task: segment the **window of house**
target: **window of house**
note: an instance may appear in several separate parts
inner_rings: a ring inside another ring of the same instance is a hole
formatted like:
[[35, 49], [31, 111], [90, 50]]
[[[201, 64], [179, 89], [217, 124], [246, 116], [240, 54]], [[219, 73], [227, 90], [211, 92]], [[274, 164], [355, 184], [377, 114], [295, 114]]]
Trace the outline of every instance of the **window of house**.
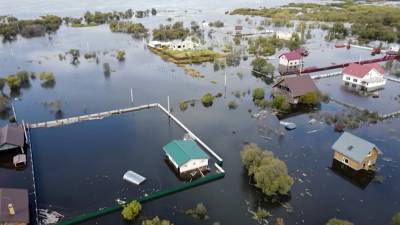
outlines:
[[371, 156], [372, 155], [372, 151], [368, 153], [368, 156]]
[[353, 79], [353, 82], [357, 82], [357, 79]]
[[350, 161], [346, 158], [343, 158], [343, 163], [348, 164], [349, 162]]
[[345, 82], [345, 86], [349, 86], [349, 82]]
[[352, 84], [352, 87], [355, 88], [356, 86], [356, 84]]
[[346, 77], [346, 80], [350, 80], [350, 77]]

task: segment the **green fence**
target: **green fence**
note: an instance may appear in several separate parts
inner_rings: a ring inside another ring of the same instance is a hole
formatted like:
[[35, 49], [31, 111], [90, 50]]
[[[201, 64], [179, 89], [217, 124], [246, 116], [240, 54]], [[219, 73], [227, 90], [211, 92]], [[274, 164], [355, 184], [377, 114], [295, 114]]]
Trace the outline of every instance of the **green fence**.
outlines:
[[[225, 173], [213, 173], [201, 178], [200, 178], [188, 183], [184, 183], [173, 187], [155, 192], [146, 196], [138, 197], [140, 198], [136, 199], [138, 202], [143, 203], [172, 194], [198, 186], [224, 177]], [[92, 219], [111, 213], [118, 211], [122, 209], [121, 205], [116, 204], [116, 205], [98, 210], [93, 212], [88, 213], [77, 216], [68, 220], [62, 221], [56, 225], [69, 225], [78, 223]]]

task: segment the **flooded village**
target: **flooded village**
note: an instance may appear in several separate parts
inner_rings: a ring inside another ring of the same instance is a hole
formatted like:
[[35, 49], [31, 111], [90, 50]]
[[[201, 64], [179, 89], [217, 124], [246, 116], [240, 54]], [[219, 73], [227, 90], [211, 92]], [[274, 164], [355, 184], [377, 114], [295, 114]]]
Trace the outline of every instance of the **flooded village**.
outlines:
[[119, 0], [101, 1], [67, 1], [23, 0], [14, 2], [0, 1], [0, 224], [139, 224], [146, 225], [189, 224], [232, 225], [249, 224], [298, 225], [400, 225], [400, 62], [400, 5], [395, 1], [218, 1], [157, 1], [131, 2]]

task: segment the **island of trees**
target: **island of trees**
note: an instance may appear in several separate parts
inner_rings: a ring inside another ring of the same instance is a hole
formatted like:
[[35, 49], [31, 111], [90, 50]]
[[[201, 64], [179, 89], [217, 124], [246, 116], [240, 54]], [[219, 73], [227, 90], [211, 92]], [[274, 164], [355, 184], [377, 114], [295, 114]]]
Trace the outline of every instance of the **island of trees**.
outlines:
[[[332, 26], [333, 33], [337, 33], [338, 37], [342, 38], [350, 34], [357, 36], [359, 41], [363, 42], [377, 40], [392, 42], [400, 39], [400, 7], [393, 5], [376, 5], [357, 3], [354, 1], [343, 1], [338, 3], [323, 4], [307, 3], [291, 3], [285, 6], [277, 8], [266, 8], [256, 9], [242, 8], [231, 11], [231, 14], [258, 16], [269, 18], [274, 24], [279, 26], [291, 24], [290, 20], [313, 21], [332, 22], [336, 24]], [[351, 28], [345, 28], [342, 23], [351, 23]]]

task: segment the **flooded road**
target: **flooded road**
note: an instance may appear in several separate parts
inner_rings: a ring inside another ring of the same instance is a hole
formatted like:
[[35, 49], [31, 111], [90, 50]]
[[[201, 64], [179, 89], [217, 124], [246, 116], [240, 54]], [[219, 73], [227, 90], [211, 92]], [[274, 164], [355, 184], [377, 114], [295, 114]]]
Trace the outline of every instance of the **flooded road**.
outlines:
[[[178, 224], [211, 224], [216, 221], [225, 224], [257, 224], [248, 210], [253, 210], [260, 206], [271, 212], [270, 225], [279, 217], [284, 218], [286, 225], [298, 224], [321, 225], [333, 217], [349, 220], [359, 225], [389, 224], [392, 215], [400, 210], [400, 173], [399, 169], [400, 153], [400, 120], [396, 119], [384, 121], [374, 124], [365, 124], [351, 132], [376, 144], [382, 152], [377, 161], [377, 175], [384, 178], [382, 182], [373, 179], [367, 186], [360, 186], [330, 169], [333, 154], [331, 146], [341, 134], [333, 132], [333, 127], [324, 123], [309, 124], [310, 114], [298, 114], [290, 116], [284, 120], [296, 123], [298, 129], [279, 135], [271, 131], [279, 128], [251, 116], [259, 110], [254, 105], [249, 91], [257, 87], [265, 87], [268, 97], [271, 87], [250, 74], [251, 56], [247, 61], [241, 60], [239, 67], [228, 67], [224, 70], [214, 71], [212, 62], [190, 66], [203, 74], [205, 78], [194, 78], [172, 63], [166, 62], [149, 51], [142, 40], [133, 39], [130, 35], [111, 33], [106, 24], [95, 27], [77, 28], [62, 26], [58, 32], [50, 36], [28, 39], [21, 38], [13, 43], [0, 43], [0, 76], [4, 77], [21, 69], [34, 72], [52, 71], [57, 81], [53, 88], [42, 88], [39, 79], [32, 80], [30, 87], [22, 90], [13, 103], [19, 118], [31, 123], [108, 110], [130, 106], [130, 89], [133, 89], [135, 105], [158, 103], [165, 105], [169, 95], [173, 113], [188, 127], [224, 159], [225, 178], [205, 185], [144, 204], [142, 216], [149, 217], [157, 215]], [[129, 199], [179, 182], [163, 160], [162, 146], [170, 140], [183, 138], [183, 131], [157, 110], [148, 110], [64, 127], [32, 130], [32, 140], [38, 200], [39, 207], [58, 211], [68, 217], [111, 205], [118, 199]], [[87, 10], [102, 11], [157, 8], [160, 15], [134, 20], [151, 29], [166, 21], [167, 17], [173, 17], [173, 21], [184, 21], [187, 26], [193, 20], [200, 22], [220, 19], [226, 24], [211, 42], [221, 46], [225, 38], [233, 38], [225, 31], [232, 31], [239, 18], [244, 22], [244, 17], [224, 15], [225, 10], [241, 7], [271, 6], [285, 4], [289, 1], [188, 1], [148, 1], [132, 4], [126, 1], [89, 2], [81, 1], [17, 1], [10, 5], [8, 1], [0, 0], [0, 6], [8, 4], [8, 8], [0, 7], [0, 14], [11, 14], [21, 18], [29, 18], [50, 13], [62, 16], [80, 16]], [[287, 164], [289, 173], [295, 180], [291, 193], [291, 198], [283, 205], [266, 201], [260, 192], [249, 184], [249, 180], [242, 166], [239, 153], [244, 143], [253, 142], [271, 151]], [[400, 108], [400, 103], [393, 99], [400, 93], [398, 84], [389, 83], [379, 99], [363, 98], [341, 90], [339, 77], [317, 81], [318, 86], [322, 91], [383, 113]], [[332, 44], [325, 43], [320, 30], [315, 30], [313, 39], [306, 44], [312, 54], [305, 59], [305, 66], [324, 65], [370, 58], [368, 51], [357, 49], [335, 49]], [[15, 171], [1, 165], [0, 170], [0, 186], [31, 188], [31, 174], [29, 167], [24, 171]], [[60, 61], [58, 56], [74, 48], [80, 49], [82, 53], [95, 51], [101, 62], [81, 57], [79, 65], [72, 65], [69, 58]], [[144, 187], [136, 187], [124, 182], [121, 177], [126, 170], [133, 170], [150, 178]], [[210, 219], [206, 221], [199, 221], [181, 212], [192, 207], [202, 201], [207, 208]], [[213, 94], [222, 93], [223, 97], [215, 99], [212, 107], [204, 108], [199, 100], [207, 91]], [[118, 213], [94, 220], [99, 224], [125, 224]], [[339, 112], [346, 109], [334, 103], [321, 105], [320, 112]], [[194, 107], [189, 106], [186, 111], [179, 111], [179, 101], [196, 99]], [[60, 102], [62, 115], [56, 115], [46, 102]], [[114, 57], [116, 49], [125, 49], [126, 61], [118, 62]], [[109, 76], [104, 76], [102, 68], [102, 63], [109, 63], [113, 72]], [[239, 104], [236, 110], [228, 109], [228, 102], [233, 100]], [[227, 77], [227, 86], [225, 92], [224, 81], [225, 72]], [[239, 98], [234, 95], [238, 90], [241, 94]], [[271, 60], [272, 64], [277, 65], [277, 60]], [[250, 18], [256, 22], [260, 18]], [[85, 224], [94, 224], [93, 220]]]

